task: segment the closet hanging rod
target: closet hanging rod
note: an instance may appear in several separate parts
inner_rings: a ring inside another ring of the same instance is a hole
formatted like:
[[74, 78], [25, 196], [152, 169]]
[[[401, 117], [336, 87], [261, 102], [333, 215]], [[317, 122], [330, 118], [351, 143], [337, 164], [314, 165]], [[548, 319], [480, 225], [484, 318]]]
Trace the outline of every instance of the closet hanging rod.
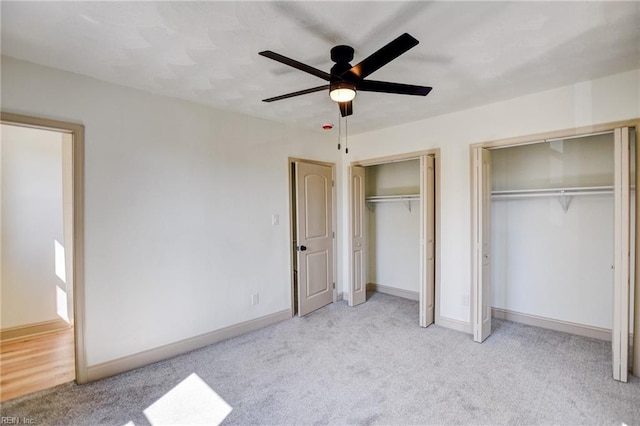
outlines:
[[379, 196], [373, 196], [365, 197], [365, 201], [374, 203], [381, 202], [392, 202], [407, 201], [420, 200], [420, 194], [416, 194], [414, 195], [401, 195]]
[[584, 187], [562, 188], [535, 189], [513, 190], [508, 190], [492, 191], [492, 198], [513, 198], [536, 197], [548, 197], [563, 196], [588, 195], [613, 194], [613, 186], [598, 186], [596, 187]]
[[365, 197], [365, 200], [370, 211], [374, 211], [373, 207], [375, 203], [392, 202], [403, 202], [409, 211], [410, 212], [412, 211], [411, 206], [411, 201], [416, 201], [420, 200], [420, 194], [413, 194], [411, 195], [401, 195], [379, 196], [375, 196]]

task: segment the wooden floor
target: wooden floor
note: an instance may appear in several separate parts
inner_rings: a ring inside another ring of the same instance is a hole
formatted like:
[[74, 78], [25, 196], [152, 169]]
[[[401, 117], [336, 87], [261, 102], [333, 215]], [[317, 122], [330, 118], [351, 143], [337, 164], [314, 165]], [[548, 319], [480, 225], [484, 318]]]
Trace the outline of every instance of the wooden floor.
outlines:
[[74, 353], [74, 343], [73, 328], [40, 335], [16, 339], [0, 343], [0, 401], [4, 401], [75, 380]]

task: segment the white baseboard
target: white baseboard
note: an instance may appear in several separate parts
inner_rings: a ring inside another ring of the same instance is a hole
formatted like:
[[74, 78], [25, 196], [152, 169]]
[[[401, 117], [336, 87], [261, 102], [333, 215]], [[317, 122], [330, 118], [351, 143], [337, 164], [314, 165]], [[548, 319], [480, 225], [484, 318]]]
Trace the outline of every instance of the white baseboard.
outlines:
[[468, 334], [472, 334], [471, 324], [468, 322], [458, 320], [441, 316], [435, 318], [435, 324], [446, 328], [461, 332]]
[[419, 292], [395, 288], [374, 283], [367, 283], [367, 291], [374, 291], [394, 296], [416, 301], [419, 301]]
[[337, 293], [337, 296], [336, 301], [340, 301], [345, 299], [345, 294], [344, 292], [341, 292]]
[[260, 329], [292, 317], [290, 308], [282, 311], [251, 320], [170, 344], [96, 365], [87, 367], [87, 381], [90, 382], [154, 363], [167, 359], [252, 331]]
[[54, 319], [54, 320], [8, 328], [4, 329], [0, 331], [0, 341], [5, 342], [12, 340], [34, 336], [61, 330], [69, 329], [72, 325], [61, 319]]
[[534, 315], [521, 313], [499, 308], [492, 308], [492, 316], [496, 318], [525, 324], [534, 326], [573, 334], [607, 341], [611, 341], [611, 330], [598, 327], [579, 324], [571, 322], [547, 318]]

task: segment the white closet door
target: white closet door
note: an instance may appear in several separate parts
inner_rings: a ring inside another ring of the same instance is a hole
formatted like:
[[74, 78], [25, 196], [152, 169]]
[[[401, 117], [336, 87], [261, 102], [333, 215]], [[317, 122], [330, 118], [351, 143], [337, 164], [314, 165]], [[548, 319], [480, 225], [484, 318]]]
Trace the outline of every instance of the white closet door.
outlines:
[[435, 194], [435, 158], [432, 156], [423, 156], [420, 161], [421, 177], [421, 228], [420, 232], [421, 238], [421, 278], [420, 301], [420, 326], [426, 327], [434, 322], [435, 312]]
[[473, 151], [473, 171], [472, 206], [474, 244], [472, 261], [473, 297], [472, 317], [474, 341], [482, 343], [491, 333], [491, 248], [491, 155], [489, 150], [476, 147]]
[[628, 374], [628, 345], [629, 323], [629, 306], [630, 264], [629, 260], [630, 246], [629, 233], [630, 229], [629, 180], [630, 173], [629, 158], [629, 128], [615, 128], [614, 137], [615, 148], [614, 153], [615, 158], [614, 185], [614, 214], [615, 218], [614, 239], [615, 243], [614, 252], [614, 313], [612, 334], [613, 378], [626, 383]]
[[351, 234], [351, 277], [350, 282], [349, 305], [354, 306], [362, 303], [366, 301], [367, 242], [365, 208], [365, 171], [364, 167], [358, 166], [350, 166], [350, 200], [351, 222], [350, 230]]
[[[633, 364], [632, 374], [640, 378], [640, 252], [639, 248], [640, 238], [640, 223], [637, 219], [640, 213], [640, 198], [636, 189], [635, 200], [635, 218], [631, 219], [635, 221], [635, 237], [634, 241], [635, 247], [635, 266], [634, 283], [635, 287], [634, 296], [634, 301], [629, 304], [634, 303], [633, 334]], [[638, 126], [630, 134], [630, 142], [635, 149], [635, 188], [640, 188], [640, 171], [637, 169], [640, 164], [640, 151], [637, 138], [638, 132]]]

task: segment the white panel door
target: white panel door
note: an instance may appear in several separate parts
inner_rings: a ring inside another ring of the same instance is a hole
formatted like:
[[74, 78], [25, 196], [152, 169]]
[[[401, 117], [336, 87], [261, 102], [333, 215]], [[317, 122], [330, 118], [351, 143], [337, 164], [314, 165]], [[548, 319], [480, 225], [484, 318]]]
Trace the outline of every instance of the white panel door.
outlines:
[[614, 134], [614, 154], [615, 158], [614, 181], [614, 214], [615, 218], [614, 239], [614, 314], [612, 334], [612, 358], [613, 378], [626, 383], [628, 376], [628, 353], [630, 270], [629, 254], [630, 250], [630, 224], [629, 185], [629, 128], [616, 128]]
[[432, 156], [423, 156], [421, 160], [421, 260], [421, 273], [420, 310], [420, 326], [426, 327], [434, 322], [435, 312], [435, 195], [435, 158]]
[[299, 162], [295, 163], [296, 176], [297, 240], [298, 270], [298, 313], [302, 316], [333, 302], [333, 223], [332, 190], [332, 169], [328, 166]]
[[473, 170], [474, 176], [472, 194], [473, 235], [474, 239], [473, 256], [473, 298], [472, 317], [474, 341], [482, 343], [491, 333], [491, 155], [488, 149], [476, 148], [473, 152]]
[[350, 167], [350, 200], [351, 222], [350, 230], [351, 234], [351, 277], [350, 282], [349, 305], [354, 306], [366, 301], [367, 240], [366, 229], [365, 204], [365, 168], [357, 165]]

